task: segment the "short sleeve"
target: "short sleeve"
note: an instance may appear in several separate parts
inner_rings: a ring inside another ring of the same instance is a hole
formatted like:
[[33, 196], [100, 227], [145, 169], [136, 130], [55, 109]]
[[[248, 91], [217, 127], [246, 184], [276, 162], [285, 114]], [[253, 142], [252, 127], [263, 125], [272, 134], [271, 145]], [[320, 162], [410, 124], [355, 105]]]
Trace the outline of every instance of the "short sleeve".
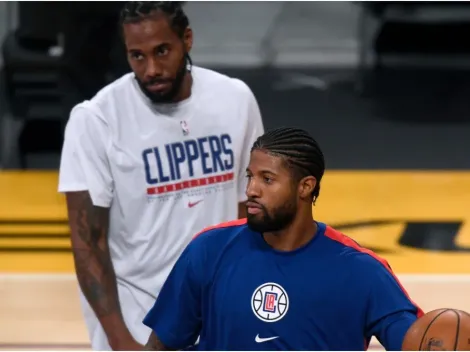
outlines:
[[247, 199], [245, 192], [246, 191], [247, 179], [245, 173], [246, 167], [248, 166], [250, 157], [250, 151], [256, 139], [264, 133], [264, 128], [261, 114], [258, 103], [252, 91], [246, 86], [247, 90], [248, 90], [249, 100], [247, 116], [248, 120], [247, 126], [243, 143], [238, 179], [238, 183], [237, 187], [238, 191], [238, 202], [245, 202]]
[[422, 313], [421, 309], [412, 301], [386, 262], [383, 263], [370, 257], [371, 264], [364, 276], [366, 280], [369, 294], [366, 317], [366, 329], [365, 333], [367, 338], [375, 336], [387, 350], [400, 350], [406, 333], [410, 327]]
[[59, 180], [59, 192], [63, 193], [79, 191], [88, 191], [92, 200], [94, 205], [104, 207], [109, 207], [112, 201], [113, 195], [113, 181], [109, 165], [107, 154], [107, 146], [110, 138], [108, 128], [105, 122], [93, 113], [90, 109], [83, 107], [76, 107], [72, 111], [66, 127], [65, 134], [60, 163]]
[[182, 253], [169, 275], [162, 288], [154, 305], [144, 319], [143, 323], [153, 331], [161, 342], [167, 347], [178, 350], [186, 348], [195, 344], [199, 335], [202, 325], [202, 301], [201, 303], [203, 282], [201, 267], [195, 258], [200, 258], [204, 256], [199, 252], [196, 243], [201, 241], [197, 237]]

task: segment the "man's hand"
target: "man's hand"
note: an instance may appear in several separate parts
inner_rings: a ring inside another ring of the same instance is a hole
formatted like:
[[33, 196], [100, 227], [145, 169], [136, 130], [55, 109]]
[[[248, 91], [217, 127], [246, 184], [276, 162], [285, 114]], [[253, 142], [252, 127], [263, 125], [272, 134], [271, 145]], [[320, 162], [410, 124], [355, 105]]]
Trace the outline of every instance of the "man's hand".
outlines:
[[154, 332], [152, 332], [144, 348], [144, 350], [149, 351], [169, 351], [172, 349], [170, 349], [163, 345], [163, 344], [159, 339]]
[[110, 347], [115, 351], [143, 351], [145, 346], [139, 343], [134, 339], [130, 333], [126, 334], [126, 336], [122, 336], [112, 339], [109, 340]]

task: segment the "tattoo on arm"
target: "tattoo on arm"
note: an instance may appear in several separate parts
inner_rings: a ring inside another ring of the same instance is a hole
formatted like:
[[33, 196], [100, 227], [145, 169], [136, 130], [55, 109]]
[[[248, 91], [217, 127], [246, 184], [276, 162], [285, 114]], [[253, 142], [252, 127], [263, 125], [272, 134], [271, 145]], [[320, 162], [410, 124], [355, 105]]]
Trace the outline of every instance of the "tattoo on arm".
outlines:
[[121, 314], [118, 299], [116, 280], [107, 242], [107, 235], [109, 223], [109, 209], [101, 207], [94, 206], [88, 192], [75, 192], [67, 194], [67, 203], [69, 215], [69, 219], [72, 235], [72, 246], [77, 277], [84, 294], [92, 307], [99, 318], [107, 316], [115, 313]]
[[152, 332], [144, 348], [144, 350], [149, 351], [168, 351], [171, 349], [169, 349], [163, 345], [163, 344], [155, 334], [156, 333]]

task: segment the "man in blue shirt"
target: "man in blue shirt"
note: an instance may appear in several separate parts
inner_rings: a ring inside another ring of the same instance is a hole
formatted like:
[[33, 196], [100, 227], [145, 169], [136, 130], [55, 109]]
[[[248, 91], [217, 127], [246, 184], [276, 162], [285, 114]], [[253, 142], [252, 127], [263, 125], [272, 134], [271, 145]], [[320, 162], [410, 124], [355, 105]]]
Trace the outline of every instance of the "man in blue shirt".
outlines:
[[146, 346], [146, 350], [175, 350], [191, 348], [200, 336], [199, 344], [193, 348], [200, 350], [362, 350], [367, 348], [372, 336], [376, 336], [387, 350], [400, 350], [407, 330], [423, 312], [412, 302], [386, 262], [344, 235], [323, 223], [314, 220], [311, 208], [319, 196], [320, 184], [325, 168], [323, 154], [316, 141], [305, 131], [292, 128], [280, 128], [266, 133], [254, 143], [247, 169], [247, 219], [227, 223], [204, 230], [187, 247], [177, 262], [162, 289], [154, 306], [143, 321], [153, 331]]

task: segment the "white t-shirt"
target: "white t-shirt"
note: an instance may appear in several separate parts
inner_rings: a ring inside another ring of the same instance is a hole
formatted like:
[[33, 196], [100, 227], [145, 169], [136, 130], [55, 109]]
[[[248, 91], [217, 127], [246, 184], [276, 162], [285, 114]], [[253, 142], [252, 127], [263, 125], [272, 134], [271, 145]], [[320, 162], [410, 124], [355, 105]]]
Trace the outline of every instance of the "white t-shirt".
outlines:
[[[151, 306], [174, 263], [194, 235], [205, 227], [238, 218], [238, 202], [245, 201], [245, 172], [253, 142], [264, 132], [258, 104], [249, 87], [241, 81], [204, 68], [192, 67], [193, 83], [191, 97], [176, 104], [152, 104], [140, 90], [133, 74], [127, 74], [104, 88], [93, 98], [74, 107], [67, 125], [60, 167], [59, 192], [88, 191], [95, 206], [110, 207], [109, 247], [117, 278], [123, 312], [127, 320], [122, 290], [127, 290], [145, 313]], [[136, 309], [130, 304], [128, 309]]]

